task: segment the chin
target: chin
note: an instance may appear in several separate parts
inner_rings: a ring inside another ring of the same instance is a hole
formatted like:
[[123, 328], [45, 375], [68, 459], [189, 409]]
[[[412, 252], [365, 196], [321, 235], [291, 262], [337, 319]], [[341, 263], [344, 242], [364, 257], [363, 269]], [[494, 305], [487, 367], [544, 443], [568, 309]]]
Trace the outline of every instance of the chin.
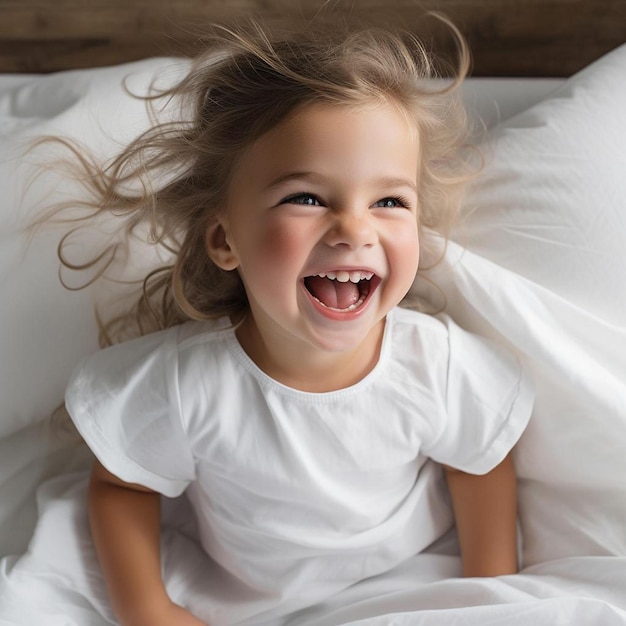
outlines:
[[310, 344], [325, 352], [338, 354], [350, 352], [359, 348], [367, 341], [371, 334], [376, 332], [380, 324], [381, 320], [377, 320], [366, 328], [353, 328], [356, 324], [360, 324], [365, 320], [358, 320], [355, 324], [350, 322], [335, 322], [328, 325], [329, 327], [316, 334], [315, 340]]

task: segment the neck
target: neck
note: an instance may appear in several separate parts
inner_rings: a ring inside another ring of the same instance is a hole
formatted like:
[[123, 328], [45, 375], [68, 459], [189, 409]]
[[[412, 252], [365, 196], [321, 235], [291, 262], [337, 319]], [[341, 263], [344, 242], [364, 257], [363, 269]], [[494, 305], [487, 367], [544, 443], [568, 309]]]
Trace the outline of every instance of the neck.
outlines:
[[367, 338], [353, 350], [342, 352], [323, 351], [310, 347], [301, 347], [296, 351], [284, 350], [279, 341], [266, 341], [250, 316], [237, 329], [236, 334], [241, 346], [260, 369], [273, 379], [289, 387], [302, 391], [316, 393], [331, 392], [351, 386], [357, 383], [373, 370], [379, 359], [384, 331], [384, 319], [371, 330]]

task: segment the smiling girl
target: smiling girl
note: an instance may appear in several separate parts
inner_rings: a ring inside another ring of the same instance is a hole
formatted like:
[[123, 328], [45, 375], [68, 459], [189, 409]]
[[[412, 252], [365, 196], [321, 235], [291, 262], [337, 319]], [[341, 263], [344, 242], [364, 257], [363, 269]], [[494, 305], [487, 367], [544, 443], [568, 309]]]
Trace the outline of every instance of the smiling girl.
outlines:
[[[454, 216], [463, 179], [457, 154], [466, 137], [464, 118], [453, 94], [467, 71], [467, 52], [461, 39], [459, 76], [446, 84], [433, 82], [432, 61], [416, 39], [384, 29], [352, 30], [309, 27], [278, 39], [259, 28], [218, 31], [182, 82], [162, 96], [190, 99], [191, 118], [153, 128], [128, 147], [110, 167], [88, 172], [100, 194], [96, 209], [125, 214], [132, 227], [146, 222], [156, 242], [175, 252], [172, 265], [148, 276], [136, 311], [145, 328], [148, 311], [160, 329], [100, 351], [79, 365], [67, 390], [66, 405], [79, 431], [97, 457], [91, 477], [89, 507], [92, 532], [113, 609], [121, 625], [280, 624], [296, 611], [322, 602], [357, 582], [389, 571], [442, 537], [456, 518], [465, 576], [489, 576], [516, 572], [516, 486], [510, 451], [528, 423], [533, 397], [516, 357], [456, 326], [449, 318], [400, 308], [418, 273], [421, 234], [426, 226], [445, 233]], [[172, 547], [160, 549], [160, 498], [184, 495], [191, 504], [198, 527], [198, 542], [214, 568], [204, 576], [182, 576], [202, 592], [191, 596], [162, 575], [165, 557], [184, 574], [187, 563]], [[443, 466], [452, 500], [450, 508], [441, 475]], [[130, 315], [117, 321], [126, 331], [134, 317]], [[128, 188], [145, 190], [129, 196]]]

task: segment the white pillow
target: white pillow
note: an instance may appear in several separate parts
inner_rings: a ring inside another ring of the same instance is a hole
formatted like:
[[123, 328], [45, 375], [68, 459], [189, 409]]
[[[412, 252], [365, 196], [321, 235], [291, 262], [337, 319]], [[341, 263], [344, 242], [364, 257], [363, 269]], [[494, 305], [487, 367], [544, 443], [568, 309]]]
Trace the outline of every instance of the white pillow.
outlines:
[[[97, 293], [92, 289], [69, 293], [58, 281], [57, 241], [64, 229], [40, 230], [29, 244], [24, 228], [30, 218], [52, 203], [76, 196], [78, 190], [67, 176], [51, 170], [33, 179], [37, 163], [45, 159], [45, 152], [25, 152], [35, 138], [51, 134], [76, 138], [98, 157], [108, 157], [149, 125], [144, 102], [129, 95], [122, 86], [124, 78], [133, 93], [146, 93], [152, 78], [158, 75], [160, 86], [181, 75], [187, 63], [172, 59], [153, 59], [116, 67], [66, 72], [45, 76], [0, 76], [0, 288], [2, 295], [0, 310], [0, 529], [0, 555], [23, 552], [36, 521], [35, 488], [47, 475], [70, 471], [89, 462], [82, 449], [77, 448], [74, 440], [48, 428], [51, 411], [61, 403], [68, 377], [80, 358], [98, 348], [93, 303], [107, 295], [106, 289]], [[86, 244], [72, 250], [73, 255], [85, 254]], [[146, 262], [150, 262], [150, 252], [145, 251]]]
[[533, 418], [516, 451], [520, 488], [520, 505], [526, 565], [576, 555], [626, 555], [626, 253], [626, 46], [622, 46], [565, 82], [549, 98], [492, 130], [482, 147], [486, 160], [484, 174], [474, 185], [467, 201], [465, 222], [452, 237], [468, 251], [451, 244], [445, 263], [431, 274], [447, 294], [451, 314], [470, 328], [506, 340], [523, 357], [535, 378], [538, 394]]
[[617, 49], [567, 81], [548, 98], [499, 126], [490, 133], [485, 152], [487, 167], [485, 175], [468, 199], [468, 208], [477, 208], [460, 234], [471, 250], [535, 281], [607, 321], [623, 325], [626, 318], [626, 257], [624, 250], [626, 225], [626, 45]]
[[129, 95], [121, 84], [125, 77], [132, 93], [146, 93], [157, 69], [158, 76], [167, 81], [180, 75], [185, 64], [171, 60], [153, 59], [123, 66], [19, 78], [4, 77], [0, 84], [0, 231], [0, 288], [4, 305], [0, 307], [0, 438], [30, 423], [47, 417], [51, 410], [62, 401], [66, 381], [77, 361], [87, 353], [97, 348], [97, 333], [93, 314], [94, 294], [91, 290], [68, 292], [59, 283], [56, 247], [62, 229], [39, 231], [29, 246], [24, 229], [28, 219], [53, 202], [72, 197], [78, 192], [75, 185], [60, 173], [51, 171], [34, 178], [36, 163], [45, 159], [45, 152], [24, 153], [28, 146], [37, 136], [54, 134], [78, 139], [99, 157], [111, 156], [122, 145], [147, 127], [149, 122], [144, 102]]

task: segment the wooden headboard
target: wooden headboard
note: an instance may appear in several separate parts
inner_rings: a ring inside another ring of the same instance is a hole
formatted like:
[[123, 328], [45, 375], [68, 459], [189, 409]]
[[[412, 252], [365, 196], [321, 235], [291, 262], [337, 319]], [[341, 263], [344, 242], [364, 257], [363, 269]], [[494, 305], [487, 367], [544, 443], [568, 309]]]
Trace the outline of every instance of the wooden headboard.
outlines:
[[[329, 0], [0, 0], [0, 72], [44, 72], [115, 64], [147, 57], [188, 52], [193, 44], [193, 33], [202, 22], [220, 21], [251, 13], [274, 17], [289, 11], [314, 12]], [[476, 76], [569, 76], [605, 53], [626, 41], [626, 0], [349, 0], [334, 2], [348, 10], [386, 10], [398, 15], [409, 29], [424, 9], [441, 11], [456, 23], [470, 43], [474, 61], [472, 74]]]

